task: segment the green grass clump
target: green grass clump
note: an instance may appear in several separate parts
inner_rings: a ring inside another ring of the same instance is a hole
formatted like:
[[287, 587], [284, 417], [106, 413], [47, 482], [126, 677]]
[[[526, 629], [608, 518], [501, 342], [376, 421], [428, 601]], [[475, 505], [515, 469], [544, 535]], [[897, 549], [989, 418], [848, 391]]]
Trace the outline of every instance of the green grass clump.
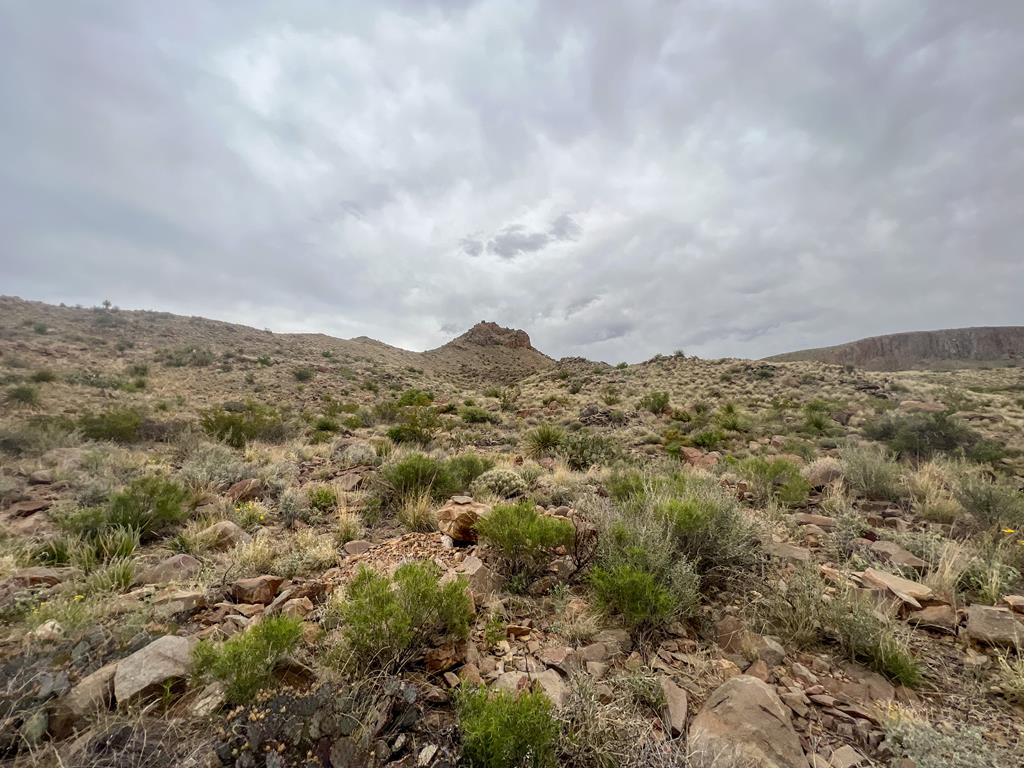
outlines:
[[338, 495], [336, 489], [332, 486], [328, 484], [319, 484], [311, 486], [307, 489], [306, 494], [309, 507], [318, 512], [325, 513], [334, 511], [338, 505]]
[[46, 369], [39, 369], [34, 372], [31, 378], [34, 383], [49, 383], [55, 381], [57, 377], [53, 371]]
[[292, 374], [296, 381], [303, 383], [311, 381], [314, 376], [314, 371], [308, 367], [300, 367], [293, 369]]
[[608, 567], [595, 567], [590, 574], [590, 585], [603, 612], [621, 617], [625, 625], [633, 632], [642, 632], [656, 629], [669, 622], [676, 613], [676, 602], [670, 590], [660, 583], [654, 574], [629, 564], [622, 563]]
[[490, 692], [482, 688], [464, 688], [459, 691], [457, 698], [459, 727], [462, 737], [462, 761], [469, 768], [555, 768], [557, 764], [557, 744], [559, 729], [550, 700], [541, 692], [527, 692], [517, 695], [502, 691]]
[[998, 534], [1002, 529], [1019, 530], [1024, 527], [1024, 494], [1005, 481], [994, 481], [980, 474], [971, 472], [965, 475], [957, 486], [956, 497], [960, 504], [971, 516], [976, 530]]
[[879, 446], [850, 444], [841, 449], [840, 456], [843, 466], [844, 479], [853, 491], [869, 499], [886, 500], [897, 500], [903, 495], [904, 489], [900, 467], [889, 453]]
[[897, 683], [912, 687], [918, 685], [922, 679], [920, 665], [910, 651], [903, 635], [892, 623], [881, 615], [874, 604], [852, 592], [848, 592], [835, 599], [827, 612], [826, 621], [835, 634], [841, 648], [853, 659], [863, 661], [876, 671]]
[[342, 600], [329, 605], [324, 621], [327, 626], [340, 625], [344, 641], [344, 648], [349, 658], [358, 666], [384, 669], [399, 669], [415, 659], [433, 639], [447, 637], [459, 640], [467, 638], [473, 614], [473, 605], [464, 579], [460, 578], [444, 584], [439, 583], [440, 570], [430, 561], [404, 563], [391, 578], [363, 566], [349, 584]]
[[19, 405], [34, 406], [39, 404], [39, 393], [37, 387], [27, 384], [12, 386], [8, 391], [6, 397], [6, 401], [11, 404]]
[[668, 392], [660, 391], [651, 391], [642, 396], [638, 404], [639, 409], [648, 411], [653, 414], [658, 415], [664, 414], [669, 410], [670, 402], [670, 397]]
[[193, 653], [196, 674], [224, 682], [226, 699], [235, 704], [243, 704], [252, 700], [258, 691], [270, 682], [275, 665], [297, 645], [302, 636], [302, 620], [285, 616], [274, 616], [264, 619], [244, 632], [221, 643], [216, 643], [206, 640], [200, 641]]
[[140, 440], [143, 421], [142, 413], [137, 409], [128, 407], [110, 409], [99, 413], [82, 415], [78, 421], [78, 428], [86, 438], [94, 440], [107, 440], [122, 443], [131, 443]]
[[500, 423], [501, 419], [499, 415], [491, 412], [479, 406], [465, 406], [459, 410], [459, 414], [462, 420], [466, 423], [474, 424], [493, 423], [495, 424]]
[[250, 402], [240, 407], [208, 409], [200, 415], [200, 424], [207, 434], [236, 448], [243, 448], [249, 441], [258, 440], [269, 442], [279, 442], [287, 436], [287, 428], [281, 415], [271, 407]]
[[564, 518], [541, 515], [532, 501], [523, 500], [516, 503], [497, 504], [488, 515], [481, 518], [476, 525], [479, 538], [493, 550], [501, 564], [501, 570], [510, 577], [511, 585], [514, 589], [525, 589], [549, 563], [558, 547], [567, 547], [572, 543], [574, 532], [573, 524]]
[[764, 504], [774, 499], [788, 506], [797, 506], [806, 502], [811, 489], [809, 483], [803, 478], [798, 467], [792, 462], [785, 459], [769, 459], [761, 457], [748, 457], [737, 463], [736, 470], [739, 475], [748, 482], [750, 489], [758, 503]]
[[524, 437], [525, 451], [528, 457], [536, 459], [555, 456], [565, 441], [566, 436], [564, 430], [552, 424], [542, 424], [534, 429], [527, 432]]
[[715, 427], [706, 427], [691, 433], [688, 437], [687, 442], [692, 446], [711, 451], [718, 449], [726, 439], [726, 436], [722, 429]]
[[449, 458], [444, 462], [445, 470], [451, 478], [453, 487], [461, 490], [469, 488], [474, 481], [494, 466], [494, 460], [475, 453], [468, 452]]

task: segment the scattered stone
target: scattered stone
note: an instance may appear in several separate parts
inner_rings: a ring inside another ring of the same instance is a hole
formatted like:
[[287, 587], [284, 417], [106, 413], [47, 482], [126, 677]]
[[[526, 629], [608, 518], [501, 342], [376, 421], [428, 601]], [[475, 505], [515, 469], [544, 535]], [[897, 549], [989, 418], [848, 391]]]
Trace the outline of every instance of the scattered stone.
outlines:
[[29, 483], [35, 485], [44, 485], [54, 483], [53, 471], [46, 469], [40, 469], [30, 473], [29, 478]]
[[193, 716], [202, 718], [210, 716], [222, 708], [225, 702], [225, 692], [222, 684], [218, 682], [214, 682], [207, 685], [190, 705], [190, 711]]
[[491, 509], [488, 505], [476, 502], [470, 496], [454, 496], [443, 506], [436, 513], [438, 528], [441, 532], [451, 537], [456, 544], [470, 544], [477, 542], [476, 522], [482, 516], [488, 513]]
[[199, 560], [189, 554], [181, 553], [167, 558], [152, 566], [143, 570], [137, 577], [135, 581], [136, 585], [152, 584], [157, 585], [186, 582], [196, 576], [200, 571], [202, 566]]
[[665, 708], [663, 714], [663, 719], [668, 727], [670, 734], [674, 738], [684, 734], [688, 712], [688, 698], [686, 692], [678, 686], [668, 677], [663, 675], [660, 679], [660, 685], [665, 701]]
[[343, 546], [343, 551], [350, 556], [361, 555], [366, 553], [371, 549], [372, 545], [369, 541], [363, 540], [355, 540], [347, 542]]
[[500, 590], [504, 583], [503, 578], [491, 569], [478, 558], [474, 556], [468, 556], [459, 565], [456, 570], [457, 573], [466, 577], [470, 591], [476, 600], [484, 599], [494, 592]]
[[191, 611], [206, 605], [206, 600], [204, 592], [197, 590], [186, 590], [170, 588], [154, 596], [152, 604], [160, 613], [166, 616], [170, 616], [186, 611]]
[[1008, 595], [1003, 597], [1003, 602], [1015, 613], [1024, 614], [1024, 596], [1020, 595]]
[[54, 642], [60, 639], [64, 636], [64, 629], [61, 624], [54, 619], [50, 619], [45, 622], [35, 629], [28, 633], [28, 637], [32, 640], [39, 642]]
[[192, 666], [192, 650], [194, 643], [190, 638], [168, 635], [159, 638], [143, 648], [117, 663], [114, 679], [114, 695], [118, 705], [123, 705], [135, 698], [160, 688], [169, 681], [184, 679], [188, 676]]
[[942, 630], [951, 633], [955, 633], [958, 623], [958, 616], [952, 606], [946, 605], [928, 606], [920, 610], [911, 612], [907, 617], [907, 621], [916, 626]]
[[117, 662], [112, 662], [101, 667], [75, 684], [65, 697], [59, 701], [51, 718], [50, 729], [55, 737], [63, 738], [69, 735], [89, 716], [111, 706], [113, 699], [113, 683]]
[[292, 598], [284, 603], [280, 610], [281, 615], [302, 619], [309, 615], [315, 608], [312, 602], [308, 597]]
[[887, 590], [904, 602], [919, 610], [922, 606], [920, 600], [930, 601], [934, 599], [933, 590], [927, 586], [884, 571], [868, 568], [860, 575], [865, 584], [876, 589]]
[[875, 541], [870, 546], [871, 551], [878, 555], [884, 560], [896, 566], [910, 568], [922, 573], [927, 569], [928, 563], [922, 559], [917, 557], [895, 542], [885, 541]]
[[34, 566], [16, 570], [7, 580], [7, 584], [17, 587], [29, 587], [52, 586], [61, 583], [72, 575], [72, 568], [55, 568]]
[[796, 513], [790, 516], [791, 521], [800, 526], [816, 526], [824, 530], [831, 530], [836, 526], [836, 522], [835, 518], [822, 515], [807, 513]]
[[552, 669], [547, 669], [533, 676], [533, 677], [539, 684], [544, 692], [552, 702], [556, 708], [560, 708], [564, 705], [567, 692], [566, 686], [558, 672]]
[[235, 599], [241, 603], [266, 605], [272, 603], [284, 581], [282, 577], [267, 574], [249, 578], [241, 579], [235, 582], [232, 587], [232, 593]]
[[227, 498], [236, 503], [254, 500], [262, 496], [264, 489], [263, 484], [259, 479], [253, 478], [239, 480], [229, 488], [226, 493]]
[[229, 520], [221, 520], [204, 529], [198, 535], [210, 548], [219, 551], [226, 551], [241, 543], [246, 543], [251, 540], [251, 536], [235, 523]]
[[785, 542], [777, 542], [771, 541], [766, 544], [765, 548], [768, 554], [773, 557], [794, 562], [808, 562], [811, 556], [810, 549]]
[[711, 694], [689, 728], [689, 749], [695, 756], [719, 759], [736, 757], [739, 764], [744, 759], [761, 768], [807, 768], [807, 762], [798, 736], [792, 725], [790, 712], [770, 686], [754, 677], [741, 675], [726, 682]]
[[1024, 625], [1016, 619], [1009, 609], [976, 604], [968, 607], [966, 633], [968, 637], [978, 643], [992, 646], [1017, 647], [1024, 645]]
[[829, 759], [831, 764], [835, 768], [854, 768], [866, 762], [867, 758], [859, 753], [856, 749], [848, 745], [844, 745], [833, 752]]

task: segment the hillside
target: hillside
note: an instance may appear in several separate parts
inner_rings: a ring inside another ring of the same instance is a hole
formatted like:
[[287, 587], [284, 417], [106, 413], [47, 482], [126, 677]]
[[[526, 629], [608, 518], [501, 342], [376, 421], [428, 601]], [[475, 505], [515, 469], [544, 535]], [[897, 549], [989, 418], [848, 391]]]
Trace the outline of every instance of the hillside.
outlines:
[[899, 333], [867, 338], [835, 346], [803, 350], [765, 358], [772, 361], [813, 361], [843, 365], [851, 365], [870, 370], [887, 371], [921, 369], [952, 369], [991, 365], [1018, 365], [1024, 358], [1024, 326], [982, 327]]
[[343, 341], [319, 334], [283, 334], [166, 313], [58, 307], [4, 297], [0, 304], [0, 761], [2, 768], [443, 768], [511, 765], [488, 757], [490, 746], [569, 768], [841, 768], [1021, 765], [1024, 752], [1024, 469], [1024, 374], [1018, 368], [880, 372], [810, 361], [777, 362], [659, 356], [641, 364], [612, 366], [576, 358], [554, 361], [533, 348], [527, 333], [483, 322], [439, 349], [412, 353], [363, 337]]

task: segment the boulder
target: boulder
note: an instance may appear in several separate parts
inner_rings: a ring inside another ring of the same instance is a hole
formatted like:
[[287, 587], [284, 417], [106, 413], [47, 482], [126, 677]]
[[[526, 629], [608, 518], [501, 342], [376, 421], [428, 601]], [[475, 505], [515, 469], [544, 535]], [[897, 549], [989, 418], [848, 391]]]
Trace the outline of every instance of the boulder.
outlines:
[[688, 698], [685, 690], [676, 685], [669, 677], [663, 675], [660, 679], [660, 685], [665, 701], [665, 706], [662, 717], [673, 739], [684, 733], [688, 711]]
[[975, 604], [970, 606], [967, 610], [967, 618], [966, 633], [971, 640], [985, 645], [1009, 647], [1019, 647], [1024, 645], [1024, 624], [1017, 620], [1014, 615], [1009, 609]]
[[363, 540], [354, 540], [345, 543], [342, 548], [347, 555], [351, 556], [364, 554], [369, 551], [372, 545], [369, 541]]
[[922, 559], [917, 557], [895, 542], [887, 541], [873, 541], [870, 546], [871, 551], [884, 560], [897, 566], [909, 568], [922, 572], [927, 569], [928, 563]]
[[807, 513], [796, 513], [789, 516], [791, 521], [800, 526], [816, 526], [822, 529], [827, 530], [833, 529], [836, 525], [836, 520], [832, 517], [817, 514]]
[[868, 568], [861, 575], [864, 584], [872, 588], [890, 592], [904, 602], [917, 609], [923, 607], [919, 601], [934, 600], [933, 590], [927, 586], [884, 571]]
[[689, 747], [691, 754], [699, 758], [720, 759], [735, 758], [736, 762], [763, 768], [809, 768], [799, 738], [793, 727], [789, 708], [784, 705], [771, 686], [751, 676], [741, 675], [729, 680], [713, 692], [691, 724], [689, 731]]
[[504, 582], [503, 578], [491, 569], [478, 558], [474, 556], [468, 556], [460, 563], [456, 570], [457, 574], [464, 576], [467, 580], [470, 591], [475, 600], [485, 598], [502, 587]]
[[171, 635], [167, 635], [156, 639], [148, 645], [117, 663], [113, 681], [115, 700], [120, 706], [136, 698], [161, 689], [166, 683], [186, 679], [192, 668], [192, 650], [195, 642], [189, 638]]
[[157, 585], [163, 585], [175, 582], [179, 583], [188, 581], [197, 575], [202, 567], [200, 561], [191, 555], [183, 553], [169, 557], [142, 571], [135, 580], [136, 585], [152, 584]]
[[475, 527], [477, 520], [491, 510], [488, 505], [476, 502], [469, 496], [454, 496], [435, 513], [439, 530], [450, 537], [455, 543], [462, 544], [473, 543], [477, 541], [477, 533]]
[[810, 550], [806, 548], [784, 542], [772, 542], [767, 543], [765, 548], [770, 556], [793, 562], [809, 562], [810, 558]]
[[212, 549], [219, 551], [225, 551], [241, 543], [246, 543], [251, 540], [251, 536], [235, 523], [229, 520], [221, 520], [206, 528], [198, 534], [199, 538]]
[[71, 734], [85, 718], [101, 710], [109, 708], [113, 700], [113, 683], [117, 662], [107, 664], [83, 678], [71, 688], [67, 695], [58, 702], [50, 721], [50, 732], [59, 739]]
[[533, 678], [552, 702], [556, 708], [560, 708], [564, 705], [567, 694], [567, 688], [562, 678], [556, 670], [552, 669], [547, 669], [534, 675]]
[[264, 574], [256, 577], [241, 579], [235, 582], [232, 587], [232, 596], [240, 603], [269, 605], [273, 600], [284, 580], [282, 577]]
[[958, 622], [957, 612], [950, 605], [936, 605], [925, 607], [920, 610], [911, 612], [907, 617], [907, 621], [916, 626], [942, 630], [951, 633], [955, 632]]
[[198, 590], [189, 590], [169, 588], [153, 596], [152, 605], [161, 615], [170, 616], [185, 611], [190, 611], [206, 606], [205, 592]]

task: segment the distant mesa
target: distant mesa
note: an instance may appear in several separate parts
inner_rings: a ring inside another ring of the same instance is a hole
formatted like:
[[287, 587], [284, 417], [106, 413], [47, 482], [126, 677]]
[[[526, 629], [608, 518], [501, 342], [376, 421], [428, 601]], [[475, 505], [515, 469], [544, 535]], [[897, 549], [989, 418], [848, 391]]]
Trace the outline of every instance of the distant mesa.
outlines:
[[1024, 361], [1024, 326], [1004, 326], [1000, 327], [980, 327], [899, 333], [867, 338], [839, 345], [798, 351], [773, 356], [765, 359], [780, 362], [809, 361], [855, 366], [869, 370], [888, 371], [922, 369], [950, 369], [970, 367], [1017, 365]]

